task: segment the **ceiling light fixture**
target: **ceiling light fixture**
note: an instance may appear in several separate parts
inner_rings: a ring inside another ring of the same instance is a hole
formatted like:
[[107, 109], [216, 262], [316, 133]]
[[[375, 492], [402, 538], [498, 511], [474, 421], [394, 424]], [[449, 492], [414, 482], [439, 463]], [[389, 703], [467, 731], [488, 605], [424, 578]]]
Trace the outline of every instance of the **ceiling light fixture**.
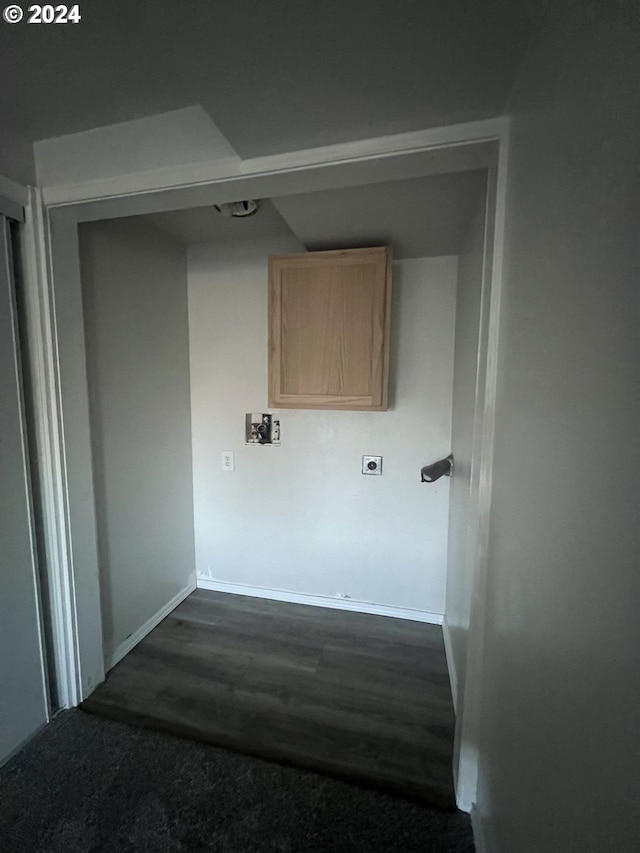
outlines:
[[258, 201], [254, 200], [245, 200], [212, 205], [222, 215], [228, 218], [243, 218], [255, 215], [259, 207]]

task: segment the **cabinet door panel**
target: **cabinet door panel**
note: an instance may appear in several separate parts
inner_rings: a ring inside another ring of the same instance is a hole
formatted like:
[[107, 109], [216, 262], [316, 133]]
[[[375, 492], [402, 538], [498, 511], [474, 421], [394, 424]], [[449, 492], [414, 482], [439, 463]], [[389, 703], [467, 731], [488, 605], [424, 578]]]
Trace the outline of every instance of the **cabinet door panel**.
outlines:
[[388, 313], [390, 293], [390, 251], [382, 249], [308, 253], [272, 258], [270, 262], [270, 405], [295, 408], [385, 409], [388, 360]]

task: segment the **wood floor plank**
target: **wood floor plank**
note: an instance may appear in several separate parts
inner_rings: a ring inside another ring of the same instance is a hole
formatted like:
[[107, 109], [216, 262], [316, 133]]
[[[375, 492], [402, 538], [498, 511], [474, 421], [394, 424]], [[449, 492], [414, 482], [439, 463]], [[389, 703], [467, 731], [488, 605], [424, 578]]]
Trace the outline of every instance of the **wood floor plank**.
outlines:
[[196, 590], [109, 673], [106, 681], [82, 705], [88, 711], [174, 732], [208, 742], [321, 771], [408, 795], [447, 808], [454, 806], [452, 767], [454, 718], [440, 627], [382, 617]]

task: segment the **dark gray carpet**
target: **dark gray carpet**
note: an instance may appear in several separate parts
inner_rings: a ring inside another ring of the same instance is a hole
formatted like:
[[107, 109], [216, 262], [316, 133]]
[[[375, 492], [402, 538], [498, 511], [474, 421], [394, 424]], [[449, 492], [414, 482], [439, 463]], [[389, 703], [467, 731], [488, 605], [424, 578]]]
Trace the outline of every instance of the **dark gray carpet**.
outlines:
[[412, 853], [471, 853], [474, 849], [467, 815], [441, 812], [309, 772], [270, 763], [209, 746], [99, 718], [76, 710], [63, 713], [0, 771], [0, 850], [4, 853], [132, 853], [175, 853], [189, 851], [312, 853], [319, 850], [346, 853], [373, 851]]

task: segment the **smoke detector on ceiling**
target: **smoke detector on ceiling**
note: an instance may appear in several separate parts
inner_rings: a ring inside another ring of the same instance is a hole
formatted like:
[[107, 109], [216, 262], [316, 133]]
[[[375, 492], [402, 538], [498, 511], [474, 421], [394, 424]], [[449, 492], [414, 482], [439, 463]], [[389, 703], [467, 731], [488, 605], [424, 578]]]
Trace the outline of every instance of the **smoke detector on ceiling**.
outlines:
[[245, 200], [239, 201], [212, 205], [222, 215], [228, 218], [244, 218], [254, 215], [258, 210], [258, 202], [254, 200]]

